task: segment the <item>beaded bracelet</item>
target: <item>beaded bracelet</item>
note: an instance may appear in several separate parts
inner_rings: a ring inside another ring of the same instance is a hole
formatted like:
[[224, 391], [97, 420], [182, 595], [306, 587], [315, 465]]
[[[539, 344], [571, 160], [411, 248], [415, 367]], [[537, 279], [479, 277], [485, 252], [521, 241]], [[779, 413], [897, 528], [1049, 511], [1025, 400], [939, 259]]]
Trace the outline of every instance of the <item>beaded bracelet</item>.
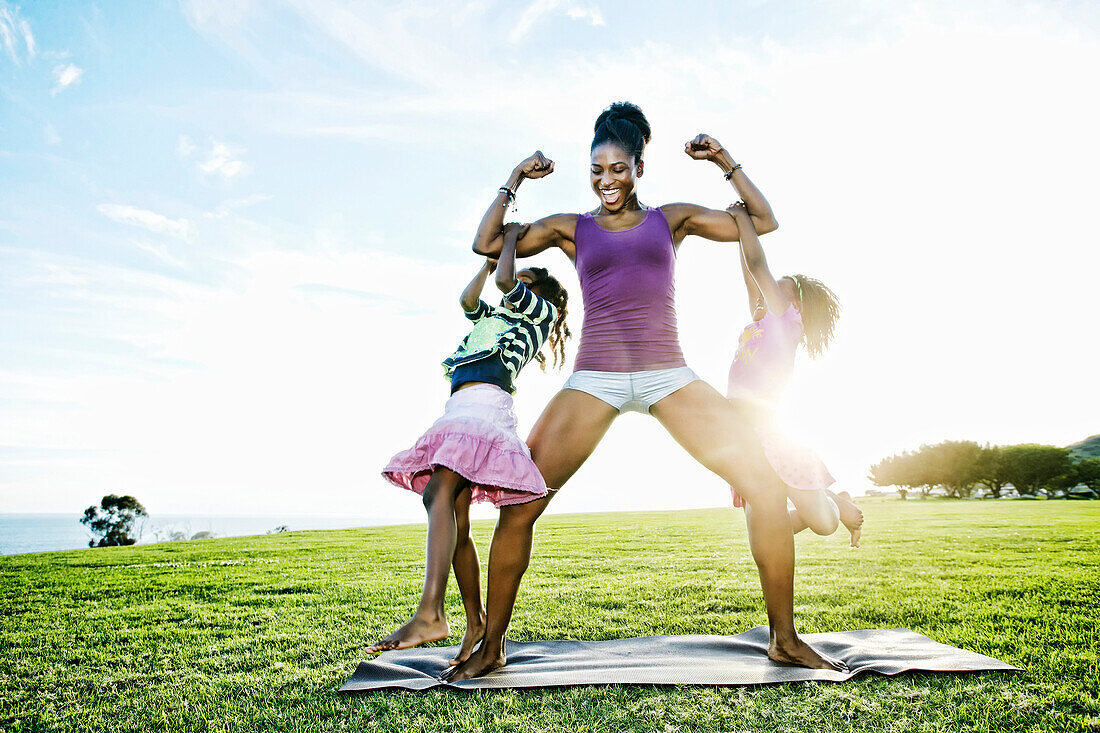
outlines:
[[506, 194], [506, 198], [502, 205], [505, 208], [516, 201], [516, 193], [506, 186], [503, 186], [498, 189], [498, 192]]
[[739, 162], [732, 167], [730, 171], [724, 174], [724, 178], [728, 181], [731, 180], [733, 173], [737, 170], [742, 168], [742, 166]]

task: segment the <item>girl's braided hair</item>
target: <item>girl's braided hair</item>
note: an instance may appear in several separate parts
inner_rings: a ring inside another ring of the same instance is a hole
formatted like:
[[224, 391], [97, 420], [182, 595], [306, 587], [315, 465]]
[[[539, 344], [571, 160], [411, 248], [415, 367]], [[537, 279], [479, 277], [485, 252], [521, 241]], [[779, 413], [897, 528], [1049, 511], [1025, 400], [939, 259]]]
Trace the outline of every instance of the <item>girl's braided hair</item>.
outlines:
[[[567, 315], [568, 293], [557, 279], [550, 275], [546, 268], [536, 267], [525, 268], [535, 275], [535, 280], [531, 283], [530, 288], [537, 288], [540, 296], [554, 305], [558, 309], [557, 317], [554, 323], [547, 341], [554, 359], [552, 367], [559, 368], [564, 365], [565, 357], [565, 341], [571, 337], [571, 333], [565, 321]], [[540, 351], [534, 357], [539, 364], [541, 369], [545, 370], [546, 356]]]
[[804, 331], [802, 340], [810, 357], [815, 358], [823, 352], [833, 338], [835, 324], [840, 312], [840, 305], [835, 293], [820, 281], [801, 274], [786, 276], [793, 281], [801, 302], [801, 316]]

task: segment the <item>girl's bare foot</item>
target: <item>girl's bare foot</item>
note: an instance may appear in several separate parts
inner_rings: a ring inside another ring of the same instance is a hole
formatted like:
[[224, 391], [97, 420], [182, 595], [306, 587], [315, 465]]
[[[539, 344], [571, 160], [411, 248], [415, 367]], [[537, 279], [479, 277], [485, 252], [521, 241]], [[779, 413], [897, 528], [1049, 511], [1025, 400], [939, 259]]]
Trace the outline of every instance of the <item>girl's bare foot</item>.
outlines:
[[449, 627], [445, 618], [441, 616], [434, 620], [427, 620], [415, 615], [410, 621], [380, 641], [367, 648], [366, 653], [371, 654], [391, 650], [409, 648], [446, 638], [449, 633]]
[[850, 547], [858, 548], [864, 516], [847, 491], [841, 491], [834, 496], [840, 515], [840, 520], [849, 531], [851, 535]]
[[451, 667], [441, 675], [441, 679], [446, 682], [454, 682], [465, 679], [482, 676], [505, 665], [506, 661], [503, 651], [496, 654], [487, 653], [483, 643], [478, 649], [473, 652], [466, 661]]
[[462, 640], [458, 654], [453, 659], [448, 662], [449, 666], [456, 666], [466, 661], [470, 656], [474, 649], [484, 636], [486, 621], [486, 616], [482, 612], [479, 616], [474, 618], [472, 622], [468, 618], [467, 627]]
[[846, 672], [848, 668], [844, 663], [824, 657], [795, 635], [792, 640], [780, 641], [774, 637], [770, 641], [768, 655], [773, 661], [807, 667], [813, 669], [823, 669]]

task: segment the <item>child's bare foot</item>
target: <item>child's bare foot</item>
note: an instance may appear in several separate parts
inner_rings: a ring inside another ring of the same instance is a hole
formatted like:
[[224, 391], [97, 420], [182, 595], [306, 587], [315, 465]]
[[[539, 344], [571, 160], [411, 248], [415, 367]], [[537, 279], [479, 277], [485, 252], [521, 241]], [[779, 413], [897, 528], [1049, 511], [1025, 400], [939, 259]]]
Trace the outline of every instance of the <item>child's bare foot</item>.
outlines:
[[849, 670], [844, 663], [823, 657], [810, 646], [796, 636], [791, 640], [782, 642], [773, 637], [769, 644], [768, 657], [774, 661], [806, 667], [813, 669], [826, 669], [845, 672]]
[[851, 536], [850, 546], [858, 548], [864, 516], [847, 491], [842, 491], [836, 494], [836, 502], [840, 516], [840, 520], [850, 532]]
[[456, 666], [466, 661], [470, 656], [474, 649], [484, 636], [486, 621], [486, 615], [482, 613], [472, 620], [468, 619], [467, 627], [462, 640], [458, 654], [453, 659], [448, 662], [449, 666]]
[[484, 643], [473, 652], [466, 661], [451, 667], [441, 675], [441, 679], [446, 682], [454, 682], [465, 679], [482, 676], [505, 665], [506, 661], [503, 651], [493, 654], [487, 653]]
[[409, 648], [446, 638], [449, 633], [449, 627], [445, 618], [441, 617], [433, 621], [427, 620], [415, 615], [410, 621], [380, 641], [367, 648], [366, 653], [371, 654], [391, 650]]

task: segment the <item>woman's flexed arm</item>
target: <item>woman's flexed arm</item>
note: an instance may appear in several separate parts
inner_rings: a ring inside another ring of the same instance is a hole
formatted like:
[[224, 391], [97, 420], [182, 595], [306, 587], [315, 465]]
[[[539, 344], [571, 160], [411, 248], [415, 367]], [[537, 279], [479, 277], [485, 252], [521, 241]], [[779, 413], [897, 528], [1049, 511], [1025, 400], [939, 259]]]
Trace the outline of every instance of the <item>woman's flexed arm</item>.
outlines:
[[[540, 150], [517, 165], [483, 216], [478, 228], [473, 245], [474, 252], [487, 256], [499, 256], [503, 242], [503, 227], [506, 208], [514, 198], [519, 187], [525, 178], [542, 178], [553, 172], [554, 162], [543, 155]], [[548, 242], [537, 248], [538, 240], [543, 236], [526, 241], [520, 246], [518, 252], [519, 256], [529, 256], [553, 244]]]
[[[685, 144], [685, 153], [694, 159], [714, 162], [726, 173], [733, 172], [728, 179], [745, 202], [747, 212], [757, 233], [762, 234], [773, 231], [779, 226], [767, 200], [717, 140], [708, 135], [701, 134]], [[691, 204], [671, 204], [662, 207], [673, 233], [676, 242], [682, 241], [686, 236], [695, 235], [715, 241], [738, 241], [740, 237], [737, 221], [722, 211]]]
[[760, 235], [773, 231], [779, 226], [768, 201], [747, 176], [739, 164], [735, 163], [729, 152], [714, 138], [709, 135], [701, 133], [685, 144], [685, 153], [696, 160], [710, 161], [719, 167], [737, 192], [753, 222], [756, 233]]

